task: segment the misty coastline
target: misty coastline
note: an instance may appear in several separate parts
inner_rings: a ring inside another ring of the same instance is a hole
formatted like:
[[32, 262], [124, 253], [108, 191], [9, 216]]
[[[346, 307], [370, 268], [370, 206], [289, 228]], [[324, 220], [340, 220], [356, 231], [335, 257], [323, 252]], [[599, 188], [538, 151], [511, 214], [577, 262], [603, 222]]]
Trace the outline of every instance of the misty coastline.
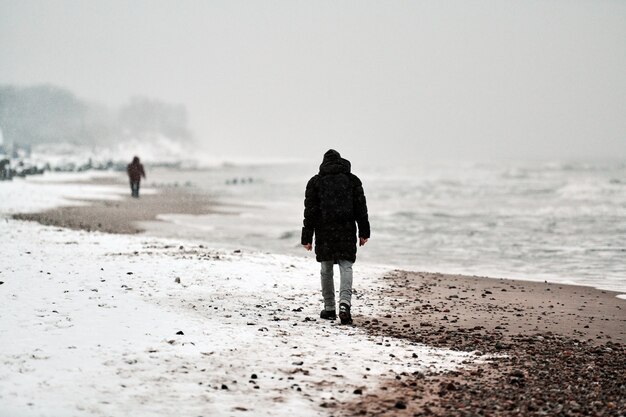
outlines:
[[[129, 407], [140, 410], [146, 386], [184, 396], [192, 386], [197, 391], [176, 410], [211, 410], [217, 414], [243, 414], [256, 410], [269, 410], [276, 415], [322, 415], [329, 407], [346, 415], [402, 409], [443, 416], [461, 400], [480, 404], [481, 408], [498, 412], [523, 386], [538, 393], [518, 400], [517, 407], [559, 411], [563, 393], [550, 389], [555, 383], [574, 386], [581, 402], [567, 405], [583, 413], [623, 407], [621, 364], [625, 359], [623, 301], [613, 292], [572, 285], [423, 272], [408, 272], [366, 262], [360, 263], [355, 295], [358, 308], [353, 329], [316, 319], [317, 264], [304, 253], [297, 256], [252, 249], [230, 248], [215, 238], [215, 216], [201, 238], [191, 238], [174, 222], [154, 222], [145, 234], [135, 234], [136, 229], [107, 230], [108, 225], [138, 227], [137, 217], [124, 218], [130, 204], [145, 205], [149, 216], [179, 208], [197, 186], [149, 186], [140, 200], [130, 199], [120, 174], [86, 172], [72, 176], [72, 182], [60, 181], [67, 173], [47, 174], [40, 178], [21, 178], [0, 185], [3, 195], [20, 197], [20, 201], [0, 201], [0, 216], [21, 206], [35, 218], [3, 219], [0, 229], [10, 242], [0, 263], [0, 314], [15, 318], [0, 325], [0, 335], [11, 334], [0, 384], [26, 398], [33, 413], [53, 402], [61, 410], [73, 408], [103, 410], [116, 416]], [[241, 215], [230, 206], [200, 199], [190, 201], [188, 219], [219, 215], [241, 221]], [[75, 362], [92, 364], [79, 372], [91, 382], [73, 379], [72, 392], [83, 392], [77, 401], [55, 377], [76, 373]], [[162, 415], [174, 413], [167, 396], [150, 397], [150, 405]], [[264, 183], [260, 180], [247, 184], [222, 182], [230, 201], [244, 189]], [[23, 367], [29, 367], [29, 377], [51, 382], [35, 394], [21, 376]], [[159, 238], [150, 233], [167, 223], [180, 232]], [[12, 412], [24, 407], [9, 397], [0, 408]], [[113, 322], [117, 328], [102, 333], [89, 330]], [[10, 295], [27, 290], [32, 305]], [[46, 223], [40, 216], [46, 206], [52, 228], [28, 220]], [[122, 384], [128, 399], [110, 398]], [[231, 179], [237, 168], [230, 166], [222, 175]], [[547, 377], [554, 366], [559, 366], [558, 378]], [[110, 224], [98, 224], [104, 216]], [[163, 381], [164, 367], [170, 379]]]
[[[620, 210], [626, 199], [626, 186], [618, 179], [626, 175], [626, 164], [521, 164], [500, 166], [476, 164], [459, 176], [453, 165], [422, 167], [423, 171], [406, 169], [380, 169], [362, 170], [371, 209], [372, 223], [376, 225], [375, 250], [360, 250], [360, 262], [387, 265], [394, 268], [587, 285], [609, 290], [626, 292], [622, 284], [623, 266], [618, 260], [626, 249], [618, 236], [607, 240], [608, 232], [624, 226]], [[179, 165], [154, 165], [149, 168], [146, 186], [158, 194], [146, 196], [145, 208], [138, 201], [136, 217], [128, 216], [124, 230], [142, 231], [152, 236], [186, 238], [209, 242], [220, 247], [302, 256], [299, 240], [302, 210], [303, 185], [316, 166], [303, 164], [221, 165], [211, 168], [180, 169]], [[52, 210], [42, 213], [25, 215], [29, 219], [39, 219], [46, 224], [79, 218]], [[126, 182], [124, 174], [104, 171], [102, 175], [112, 175], [121, 194], [125, 194]], [[107, 219], [100, 222], [84, 222], [92, 230], [106, 230]], [[117, 217], [113, 206], [100, 215]], [[577, 235], [583, 228], [588, 238], [579, 242]], [[96, 198], [92, 204], [102, 206], [112, 204]], [[90, 216], [88, 207], [66, 209], [80, 211]], [[184, 204], [173, 204], [177, 198], [184, 198]]]
[[626, 416], [626, 53], [626, 1], [503, 2], [498, 0], [400, 1], [152, 1], [0, 0], [0, 377], [0, 416], [155, 416], [309, 417]]

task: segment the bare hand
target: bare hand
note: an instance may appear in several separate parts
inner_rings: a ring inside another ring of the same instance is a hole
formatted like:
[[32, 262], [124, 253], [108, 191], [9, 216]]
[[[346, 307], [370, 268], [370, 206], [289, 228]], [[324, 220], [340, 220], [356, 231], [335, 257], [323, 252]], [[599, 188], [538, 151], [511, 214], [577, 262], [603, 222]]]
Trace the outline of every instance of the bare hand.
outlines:
[[367, 238], [359, 238], [359, 246], [363, 246], [367, 243], [369, 239]]
[[312, 249], [312, 245], [313, 244], [309, 243], [302, 246], [308, 251], [311, 251]]

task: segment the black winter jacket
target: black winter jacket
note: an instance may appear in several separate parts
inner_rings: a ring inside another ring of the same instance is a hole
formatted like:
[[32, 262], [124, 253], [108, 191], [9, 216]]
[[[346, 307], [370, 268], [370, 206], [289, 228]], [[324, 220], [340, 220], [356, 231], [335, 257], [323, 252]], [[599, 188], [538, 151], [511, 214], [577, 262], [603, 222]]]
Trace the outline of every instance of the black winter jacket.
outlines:
[[362, 184], [358, 177], [350, 172], [351, 167], [350, 162], [342, 158], [337, 151], [329, 150], [325, 155], [318, 174], [311, 178], [306, 187], [304, 218], [301, 241], [303, 245], [311, 243], [315, 233], [315, 250], [317, 262], [347, 260], [354, 262], [356, 258], [357, 230], [358, 223], [358, 236], [362, 238], [370, 238], [370, 228], [367, 207]]

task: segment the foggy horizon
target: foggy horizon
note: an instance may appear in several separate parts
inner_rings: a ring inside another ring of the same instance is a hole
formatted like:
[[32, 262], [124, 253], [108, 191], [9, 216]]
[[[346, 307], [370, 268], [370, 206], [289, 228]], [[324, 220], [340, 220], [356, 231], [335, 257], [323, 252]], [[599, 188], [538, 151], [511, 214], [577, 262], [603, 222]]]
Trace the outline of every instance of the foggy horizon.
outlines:
[[327, 148], [334, 148], [358, 163], [433, 160], [588, 160], [626, 158], [626, 2], [493, 2], [341, 2], [277, 2], [273, 3], [233, 2], [132, 2], [11, 2], [0, 2], [0, 84], [23, 86], [48, 84], [68, 89], [82, 100], [118, 108], [133, 97], [146, 97], [187, 106], [189, 129], [204, 151], [216, 157], [230, 157], [318, 161]]

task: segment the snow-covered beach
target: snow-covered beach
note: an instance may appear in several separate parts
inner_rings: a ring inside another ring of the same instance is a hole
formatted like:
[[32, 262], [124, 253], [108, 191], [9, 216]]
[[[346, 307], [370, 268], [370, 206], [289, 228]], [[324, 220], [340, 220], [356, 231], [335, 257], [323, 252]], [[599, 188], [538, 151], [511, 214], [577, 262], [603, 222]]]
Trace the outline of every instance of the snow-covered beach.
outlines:
[[626, 417], [626, 52], [626, 1], [308, 1], [0, 0], [0, 391], [0, 417], [206, 417], [210, 416], [343, 417]]
[[[2, 239], [0, 265], [0, 415], [23, 416], [120, 415], [351, 415], [358, 414], [451, 415], [478, 408], [496, 413], [509, 409], [556, 411], [572, 394], [559, 385], [578, 380], [575, 396], [588, 396], [583, 409], [614, 415], [625, 406], [618, 393], [623, 383], [625, 305], [611, 292], [582, 287], [546, 283], [393, 271], [387, 266], [359, 263], [355, 283], [355, 327], [320, 320], [319, 265], [310, 257], [216, 247], [208, 231], [206, 239], [165, 238], [126, 229], [130, 222], [158, 224], [156, 210], [148, 209], [135, 219], [127, 218], [128, 204], [155, 204], [193, 194], [185, 190], [143, 189], [145, 198], [132, 202], [122, 181], [85, 173], [78, 175], [58, 174], [0, 184], [0, 228]], [[192, 199], [187, 207], [178, 207], [183, 214], [212, 209], [210, 201]], [[121, 222], [98, 226], [93, 214], [117, 212]], [[47, 213], [33, 219], [47, 224], [13, 219], [17, 213]], [[544, 372], [557, 363], [562, 372], [557, 384]], [[600, 380], [600, 390], [586, 387]], [[79, 205], [81, 210], [57, 208]]]
[[[322, 404], [346, 401], [357, 390], [376, 390], [381, 378], [408, 373], [430, 373], [457, 369], [463, 362], [477, 366], [484, 360], [480, 355], [425, 346], [397, 338], [372, 336], [363, 330], [319, 321], [318, 265], [309, 259], [280, 255], [224, 251], [197, 242], [69, 230], [10, 219], [8, 213], [35, 211], [69, 202], [63, 198], [87, 198], [96, 195], [119, 200], [127, 189], [95, 185], [62, 185], [43, 182], [19, 181], [2, 185], [2, 244], [0, 327], [2, 374], [0, 378], [1, 415], [235, 415], [250, 411], [257, 415], [324, 415]], [[361, 278], [356, 286], [359, 308], [376, 316], [376, 305], [367, 302], [369, 291], [387, 271], [371, 266], [359, 271]]]

